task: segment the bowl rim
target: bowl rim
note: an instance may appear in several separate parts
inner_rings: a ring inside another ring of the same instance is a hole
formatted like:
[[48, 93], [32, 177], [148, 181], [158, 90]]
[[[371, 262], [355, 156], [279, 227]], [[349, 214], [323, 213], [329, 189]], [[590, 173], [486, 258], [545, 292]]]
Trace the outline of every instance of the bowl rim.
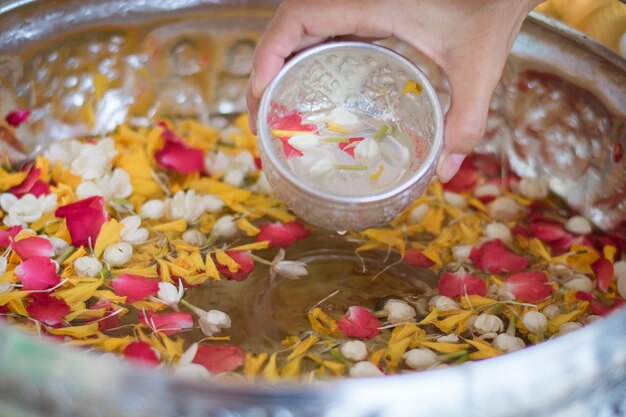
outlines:
[[[444, 121], [443, 112], [435, 90], [426, 75], [411, 61], [399, 53], [387, 47], [372, 43], [351, 41], [333, 41], [314, 46], [302, 51], [288, 61], [270, 83], [263, 94], [257, 117], [257, 134], [259, 146], [263, 149], [265, 155], [276, 170], [295, 187], [316, 198], [339, 204], [367, 204], [383, 202], [403, 193], [409, 190], [425, 176], [432, 167], [436, 164], [443, 147], [443, 135]], [[274, 92], [284, 77], [298, 64], [321, 52], [346, 48], [356, 48], [374, 51], [387, 55], [398, 61], [411, 72], [410, 77], [415, 76], [433, 105], [435, 124], [435, 132], [428, 154], [418, 169], [402, 182], [381, 193], [362, 195], [346, 195], [331, 193], [310, 185], [300, 179], [279, 160], [271, 143], [272, 137], [268, 133], [270, 129], [267, 122], [267, 117]]]

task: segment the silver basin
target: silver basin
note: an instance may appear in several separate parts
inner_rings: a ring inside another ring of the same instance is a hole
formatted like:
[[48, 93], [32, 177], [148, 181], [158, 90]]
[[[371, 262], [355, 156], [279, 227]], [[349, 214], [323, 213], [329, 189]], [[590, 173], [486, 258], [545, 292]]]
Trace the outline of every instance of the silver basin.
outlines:
[[[0, 416], [176, 416], [255, 417], [324, 416], [329, 417], [428, 416], [626, 416], [626, 310], [622, 309], [606, 319], [572, 333], [516, 353], [465, 366], [379, 379], [345, 380], [313, 385], [260, 386], [228, 383], [194, 384], [120, 362], [103, 360], [90, 353], [51, 345], [0, 325]], [[206, 121], [213, 115], [244, 112], [243, 94], [252, 46], [271, 15], [275, 2], [200, 0], [83, 0], [47, 1], [17, 0], [0, 3], [0, 115], [17, 105], [34, 109], [32, 127], [19, 133], [26, 145], [22, 151], [0, 144], [0, 152], [17, 161], [30, 157], [51, 140], [79, 135], [105, 133], [127, 118], [137, 123], [164, 116], [196, 117]], [[551, 188], [604, 229], [626, 230], [626, 161], [618, 154], [626, 145], [626, 61], [586, 37], [542, 16], [533, 15], [524, 25], [493, 101], [488, 131], [480, 152], [503, 152], [515, 170], [524, 175], [549, 174]], [[446, 100], [445, 80], [434, 67], [407, 46], [391, 42], [393, 46], [422, 63]], [[85, 123], [85, 110], [96, 94], [103, 94], [93, 110], [94, 123]], [[555, 74], [583, 89], [575, 88], [532, 71]]]

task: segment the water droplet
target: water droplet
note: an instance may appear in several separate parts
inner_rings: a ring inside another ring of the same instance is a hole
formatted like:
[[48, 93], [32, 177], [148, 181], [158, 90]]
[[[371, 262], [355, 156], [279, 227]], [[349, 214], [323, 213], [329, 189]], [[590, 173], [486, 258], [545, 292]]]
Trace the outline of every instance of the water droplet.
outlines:
[[341, 236], [345, 235], [347, 231], [345, 230], [339, 230], [341, 231], [337, 231], [337, 234]]

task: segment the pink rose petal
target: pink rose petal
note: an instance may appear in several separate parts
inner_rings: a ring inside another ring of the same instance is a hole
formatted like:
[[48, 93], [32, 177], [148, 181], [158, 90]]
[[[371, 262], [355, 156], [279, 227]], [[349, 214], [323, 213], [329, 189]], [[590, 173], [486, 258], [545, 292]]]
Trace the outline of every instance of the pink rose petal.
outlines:
[[553, 287], [549, 284], [547, 275], [541, 271], [532, 271], [514, 274], [507, 278], [505, 284], [506, 289], [514, 295], [519, 301], [531, 303], [537, 303], [549, 297], [554, 291]]
[[339, 330], [346, 336], [364, 339], [372, 339], [380, 333], [381, 322], [376, 318], [372, 312], [360, 306], [350, 306], [348, 311], [337, 323]]
[[158, 123], [163, 129], [162, 137], [166, 140], [163, 148], [156, 152], [154, 156], [158, 164], [164, 168], [180, 173], [186, 174], [198, 172], [204, 172], [204, 152], [200, 149], [189, 146], [181, 137], [177, 135], [163, 123]]
[[19, 198], [29, 193], [34, 195], [38, 197], [42, 195], [46, 195], [50, 192], [48, 184], [47, 184], [39, 179], [41, 175], [41, 169], [31, 165], [28, 169], [28, 173], [26, 178], [20, 184], [13, 187], [8, 190]]
[[12, 245], [13, 241], [17, 235], [22, 230], [22, 226], [13, 226], [5, 230], [0, 230], [0, 247], [6, 248]]
[[123, 353], [125, 358], [130, 361], [138, 365], [149, 367], [154, 367], [158, 365], [160, 361], [156, 352], [148, 343], [141, 341], [131, 342], [124, 350]]
[[53, 247], [49, 240], [41, 237], [34, 236], [22, 239], [13, 243], [12, 247], [21, 259], [24, 260], [34, 257], [52, 257], [55, 255]]
[[256, 238], [256, 242], [266, 241], [270, 241], [270, 247], [277, 247], [284, 248], [290, 246], [296, 242], [296, 241], [306, 239], [309, 235], [310, 231], [297, 221], [291, 221], [293, 222], [281, 223], [269, 223], [258, 226], [261, 231]]
[[411, 249], [407, 249], [405, 253], [404, 262], [412, 266], [426, 268], [433, 266], [435, 264], [432, 260], [425, 256], [421, 250], [416, 248]]
[[481, 279], [464, 271], [466, 270], [461, 269], [456, 272], [445, 272], [441, 277], [438, 283], [437, 287], [440, 294], [452, 298], [464, 295], [475, 295], [486, 296], [487, 288], [485, 282]]
[[138, 315], [140, 322], [146, 325], [152, 329], [167, 335], [175, 334], [193, 328], [193, 318], [191, 314], [182, 312], [168, 313], [162, 313], [160, 314], [147, 311], [145, 313], [141, 312]]
[[90, 242], [92, 246], [95, 245], [98, 235], [103, 224], [108, 220], [108, 216], [104, 208], [104, 199], [100, 196], [95, 196], [63, 206], [57, 209], [55, 215], [58, 217], [66, 219], [66, 223], [72, 240], [72, 245], [77, 247], [82, 246], [88, 247]]
[[203, 366], [209, 371], [213, 373], [217, 373], [233, 371], [245, 363], [246, 351], [238, 346], [230, 345], [213, 345], [199, 344], [197, 353], [192, 362]]
[[30, 116], [31, 112], [26, 109], [16, 108], [8, 113], [5, 118], [6, 122], [13, 127], [17, 128], [28, 120]]
[[57, 264], [47, 257], [31, 257], [20, 264], [15, 268], [15, 272], [22, 282], [24, 290], [45, 290], [54, 286], [60, 282], [60, 277], [56, 272]]
[[230, 256], [240, 267], [237, 272], [230, 272], [227, 266], [218, 263], [217, 267], [220, 274], [229, 280], [238, 281], [242, 281], [246, 279], [254, 269], [254, 261], [250, 255], [250, 252], [246, 251], [226, 251], [226, 254]]
[[64, 300], [52, 296], [47, 293], [36, 293], [29, 295], [32, 300], [27, 306], [26, 310], [31, 317], [51, 327], [59, 327], [62, 325], [64, 317], [70, 312], [70, 308]]
[[519, 256], [510, 251], [499, 239], [484, 242], [481, 246], [473, 248], [470, 253], [470, 258], [473, 264], [485, 271], [491, 273], [519, 272], [525, 269], [528, 265], [528, 259], [522, 256]]
[[529, 228], [532, 234], [536, 237], [546, 242], [550, 242], [557, 241], [564, 238], [571, 237], [571, 235], [567, 232], [562, 224], [558, 223], [543, 221], [539, 221], [530, 223]]
[[130, 274], [121, 274], [110, 282], [116, 294], [120, 296], [126, 296], [126, 303], [132, 303], [136, 301], [142, 300], [149, 296], [157, 293], [159, 289], [159, 280], [147, 278], [142, 276]]

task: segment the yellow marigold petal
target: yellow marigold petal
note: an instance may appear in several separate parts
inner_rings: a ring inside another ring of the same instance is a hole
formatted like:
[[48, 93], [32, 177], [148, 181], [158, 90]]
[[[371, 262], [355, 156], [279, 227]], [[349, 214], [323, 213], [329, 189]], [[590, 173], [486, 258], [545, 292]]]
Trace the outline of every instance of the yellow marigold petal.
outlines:
[[260, 241], [262, 242], [257, 242], [243, 245], [234, 247], [227, 249], [230, 251], [242, 251], [257, 250], [261, 250], [268, 249], [269, 247], [269, 241]]
[[293, 359], [289, 360], [283, 367], [280, 374], [282, 378], [292, 379], [297, 378], [300, 374], [301, 363], [303, 356], [298, 356]]
[[404, 257], [406, 246], [406, 242], [404, 238], [402, 230], [398, 229], [366, 229], [362, 234], [369, 239], [373, 241], [376, 241], [390, 247], [397, 249], [400, 253], [401, 257]]
[[255, 226], [251, 223], [245, 218], [242, 217], [236, 221], [236, 223], [239, 229], [243, 231], [248, 235], [246, 236], [255, 236], [260, 233], [260, 229]]
[[345, 365], [337, 362], [329, 360], [325, 360], [317, 356], [312, 354], [308, 354], [307, 357], [332, 372], [336, 376], [340, 376], [344, 374], [345, 370]]
[[6, 191], [11, 188], [15, 186], [20, 185], [26, 178], [29, 172], [25, 171], [21, 171], [10, 173], [4, 169], [0, 168], [0, 191]]
[[548, 321], [548, 330], [552, 333], [557, 333], [560, 327], [564, 324], [575, 320], [585, 312], [581, 309], [577, 309], [570, 312], [558, 315], [549, 320]]
[[96, 243], [94, 247], [94, 255], [98, 258], [100, 258], [106, 247], [121, 240], [120, 236], [121, 232], [124, 228], [123, 224], [118, 223], [116, 219], [111, 219], [103, 224], [97, 238]]
[[475, 337], [472, 339], [465, 339], [466, 342], [477, 349], [479, 352], [474, 352], [470, 354], [470, 359], [483, 359], [493, 357], [503, 353], [489, 343], [479, 338]]
[[19, 300], [26, 296], [31, 292], [28, 291], [12, 291], [4, 293], [0, 293], [0, 306], [2, 306], [6, 305], [13, 300]]
[[8, 301], [7, 304], [9, 307], [10, 311], [23, 316], [28, 317], [28, 314], [23, 303], [23, 299], [21, 298], [15, 298]]
[[408, 80], [403, 87], [401, 94], [405, 94], [409, 93], [419, 95], [422, 91], [423, 89], [421, 85], [417, 81], [413, 80]]
[[430, 246], [425, 247], [422, 252], [424, 256], [425, 256], [433, 262], [438, 265], [442, 265], [442, 261], [437, 251]]
[[469, 295], [461, 297], [461, 301], [465, 309], [466, 308], [472, 308], [481, 307], [489, 305], [497, 304], [499, 301], [489, 298], [478, 295]]
[[307, 315], [312, 329], [319, 334], [324, 336], [331, 335], [338, 335], [338, 328], [335, 320], [329, 316], [319, 307], [315, 307], [308, 311]]
[[370, 361], [376, 365], [379, 366], [379, 365], [381, 361], [384, 356], [387, 349], [385, 347], [374, 352], [370, 355]]
[[382, 164], [381, 163], [376, 173], [371, 174], [370, 177], [369, 177], [371, 181], [375, 181], [379, 180], [384, 170], [384, 165]]
[[278, 371], [276, 353], [273, 353], [264, 369], [262, 374], [266, 379], [270, 380], [274, 380], [279, 378], [279, 373]]
[[469, 348], [469, 344], [460, 343], [434, 342], [422, 341], [419, 345], [431, 349], [440, 353], [451, 353], [455, 352]]
[[99, 333], [98, 326], [97, 322], [92, 323], [80, 326], [74, 326], [62, 328], [47, 328], [47, 331], [53, 335], [66, 336], [79, 339], [83, 339], [89, 337], [97, 335]]
[[73, 304], [85, 301], [92, 297], [95, 293], [98, 288], [103, 284], [103, 280], [95, 280], [97, 281], [79, 284], [69, 289], [59, 290], [55, 292], [55, 296], [63, 299], [69, 304]]
[[112, 291], [110, 290], [98, 290], [94, 292], [94, 297], [107, 299], [115, 303], [123, 304], [126, 303], [126, 296], [119, 296]]
[[185, 219], [178, 219], [173, 221], [156, 225], [152, 227], [152, 231], [163, 232], [176, 232], [183, 233], [187, 228], [187, 224]]
[[229, 272], [233, 273], [237, 272], [240, 268], [240, 265], [235, 261], [227, 254], [223, 251], [219, 250], [215, 252], [216, 259], [219, 264], [224, 265], [228, 267]]
[[541, 258], [549, 262], [553, 262], [552, 257], [549, 251], [544, 244], [538, 238], [533, 238], [528, 241], [528, 251], [533, 255]]
[[303, 354], [310, 349], [310, 347], [319, 341], [319, 338], [312, 334], [305, 339], [301, 341], [296, 345], [294, 349], [287, 358], [287, 361], [290, 361], [297, 357]]
[[160, 333], [158, 334], [161, 339], [165, 348], [166, 356], [169, 360], [174, 360], [181, 357], [184, 351], [183, 347], [184, 343], [184, 339], [179, 337], [174, 341], [164, 334]]
[[100, 309], [83, 309], [71, 312], [65, 316], [65, 321], [71, 322], [77, 319], [85, 320], [90, 319], [95, 319], [102, 318], [106, 312], [106, 309], [102, 308]]
[[424, 325], [434, 323], [437, 319], [439, 312], [434, 307], [427, 316], [418, 323], [420, 325]]
[[256, 356], [248, 351], [246, 354], [246, 359], [244, 365], [244, 371], [247, 377], [250, 378], [257, 376], [257, 375], [269, 357], [269, 353], [262, 353]]
[[84, 247], [82, 246], [81, 246], [61, 264], [64, 266], [68, 266], [73, 265], [74, 261], [79, 258], [85, 256], [87, 253]]
[[435, 324], [442, 332], [447, 333], [452, 332], [454, 328], [458, 326], [469, 317], [475, 313], [472, 311], [462, 311], [462, 312], [451, 316], [443, 320], [435, 322]]
[[391, 341], [389, 342], [388, 347], [385, 353], [386, 362], [388, 366], [396, 368], [402, 356], [408, 348], [413, 338], [414, 337], [410, 336], [403, 339]]
[[603, 256], [612, 263], [614, 263], [615, 259], [615, 254], [617, 253], [617, 249], [615, 246], [609, 245], [605, 245], [603, 248]]
[[127, 346], [135, 341], [135, 338], [131, 336], [124, 336], [126, 337], [114, 338], [109, 338], [105, 340], [102, 344], [102, 349], [109, 352], [116, 351], [120, 352], [124, 350]]
[[216, 281], [220, 280], [221, 278], [216, 266], [211, 256], [211, 254], [207, 254], [205, 258], [205, 270], [206, 274], [211, 280]]

